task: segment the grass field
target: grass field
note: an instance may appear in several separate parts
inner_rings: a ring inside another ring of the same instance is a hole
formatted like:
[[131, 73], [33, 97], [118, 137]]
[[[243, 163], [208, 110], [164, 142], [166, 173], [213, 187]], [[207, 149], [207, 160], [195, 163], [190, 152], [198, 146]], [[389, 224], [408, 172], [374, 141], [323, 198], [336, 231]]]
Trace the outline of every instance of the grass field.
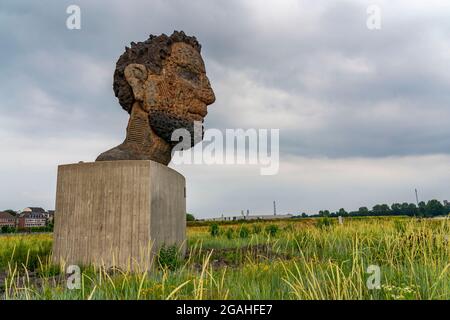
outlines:
[[[150, 272], [133, 273], [129, 271], [89, 267], [82, 270], [81, 289], [67, 289], [64, 266], [51, 266], [50, 261], [52, 238], [51, 234], [0, 236], [0, 299], [7, 299], [450, 299], [450, 220], [397, 218], [360, 218], [346, 219], [341, 226], [334, 220], [304, 219], [289, 221], [218, 225], [218, 229], [209, 225], [188, 226], [188, 253], [185, 259], [178, 259], [175, 250], [166, 249], [161, 252], [157, 267]], [[380, 268], [380, 288], [369, 288], [367, 282], [374, 283], [373, 265]]]

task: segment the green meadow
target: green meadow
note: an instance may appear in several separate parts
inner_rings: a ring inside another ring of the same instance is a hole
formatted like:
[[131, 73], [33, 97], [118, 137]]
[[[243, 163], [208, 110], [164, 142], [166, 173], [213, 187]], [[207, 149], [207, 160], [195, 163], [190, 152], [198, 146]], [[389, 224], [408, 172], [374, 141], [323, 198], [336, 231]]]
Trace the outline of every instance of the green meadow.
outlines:
[[368, 217], [364, 218], [347, 218], [342, 225], [335, 219], [296, 219], [280, 221], [215, 224], [211, 223], [193, 223], [188, 226], [188, 249], [185, 257], [179, 256], [177, 248], [162, 248], [151, 270], [133, 271], [102, 267], [85, 266], [81, 268], [80, 289], [68, 289], [67, 282], [66, 265], [51, 265], [52, 234], [17, 234], [0, 236], [0, 299], [347, 299], [450, 299], [450, 222], [449, 218], [435, 219], [421, 219], [402, 217]]

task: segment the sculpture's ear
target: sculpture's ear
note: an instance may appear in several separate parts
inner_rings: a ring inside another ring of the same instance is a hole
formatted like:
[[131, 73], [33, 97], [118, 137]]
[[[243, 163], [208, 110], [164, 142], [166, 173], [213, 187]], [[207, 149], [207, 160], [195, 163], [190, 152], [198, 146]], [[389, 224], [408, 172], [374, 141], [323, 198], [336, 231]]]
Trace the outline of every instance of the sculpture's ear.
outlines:
[[145, 66], [141, 64], [128, 64], [124, 71], [125, 77], [128, 83], [132, 88], [135, 99], [139, 101], [143, 101], [144, 97], [144, 85], [147, 78], [147, 70]]

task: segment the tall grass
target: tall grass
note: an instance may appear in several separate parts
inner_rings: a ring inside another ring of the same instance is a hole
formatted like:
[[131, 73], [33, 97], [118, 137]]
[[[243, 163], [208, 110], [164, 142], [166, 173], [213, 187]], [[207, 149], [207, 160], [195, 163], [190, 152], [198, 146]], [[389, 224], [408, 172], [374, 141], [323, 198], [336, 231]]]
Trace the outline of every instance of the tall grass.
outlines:
[[[183, 261], [169, 267], [162, 264], [154, 270], [135, 272], [99, 267], [89, 267], [82, 270], [81, 290], [67, 290], [64, 266], [56, 268], [49, 263], [51, 239], [42, 235], [23, 238], [15, 236], [0, 239], [0, 268], [6, 275], [2, 296], [7, 299], [450, 299], [450, 220], [421, 220], [409, 219], [348, 219], [341, 225], [334, 223], [324, 225], [297, 221], [276, 223], [277, 228], [259, 222], [255, 228], [248, 224], [246, 237], [239, 237], [240, 225], [220, 225], [220, 233], [212, 237], [208, 226], [189, 227], [188, 231], [189, 253]], [[370, 274], [366, 272], [369, 265], [378, 265], [381, 271], [381, 289], [369, 289], [366, 282]], [[233, 228], [233, 232], [227, 232], [227, 228]], [[30, 275], [30, 270], [35, 273], [34, 277]]]
[[0, 270], [7, 268], [9, 264], [14, 264], [23, 265], [32, 270], [36, 269], [40, 264], [39, 260], [45, 260], [51, 254], [52, 242], [52, 236], [48, 234], [40, 234], [38, 235], [8, 235], [0, 237]]

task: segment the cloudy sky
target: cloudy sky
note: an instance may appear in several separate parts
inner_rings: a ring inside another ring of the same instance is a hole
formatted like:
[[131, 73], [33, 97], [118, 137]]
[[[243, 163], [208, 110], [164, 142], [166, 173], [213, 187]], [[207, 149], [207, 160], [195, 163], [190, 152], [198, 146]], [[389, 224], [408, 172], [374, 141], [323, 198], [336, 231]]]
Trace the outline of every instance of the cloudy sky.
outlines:
[[[128, 115], [121, 109], [112, 91], [112, 76], [117, 59], [129, 42], [146, 40], [149, 34], [170, 34], [174, 30], [183, 30], [199, 39], [208, 74], [217, 97], [215, 104], [210, 107], [204, 127], [224, 130], [228, 128], [280, 128], [280, 171], [274, 176], [261, 176], [257, 165], [170, 165], [186, 176], [188, 191], [187, 206], [198, 218], [237, 214], [243, 209], [256, 213], [270, 213], [275, 199], [279, 213], [317, 212], [322, 209], [336, 210], [342, 207], [351, 210], [380, 203], [414, 202], [414, 188], [418, 188], [420, 200], [450, 198], [450, 4], [443, 1], [399, 0], [395, 1], [348, 1], [240, 0], [62, 1], [2, 0], [0, 6], [0, 148], [0, 209], [40, 206], [54, 209], [57, 164], [93, 161], [97, 155], [123, 141]], [[81, 9], [81, 30], [66, 29], [66, 7], [76, 3]], [[367, 7], [372, 4], [381, 7], [381, 30], [369, 30], [366, 25]]]

